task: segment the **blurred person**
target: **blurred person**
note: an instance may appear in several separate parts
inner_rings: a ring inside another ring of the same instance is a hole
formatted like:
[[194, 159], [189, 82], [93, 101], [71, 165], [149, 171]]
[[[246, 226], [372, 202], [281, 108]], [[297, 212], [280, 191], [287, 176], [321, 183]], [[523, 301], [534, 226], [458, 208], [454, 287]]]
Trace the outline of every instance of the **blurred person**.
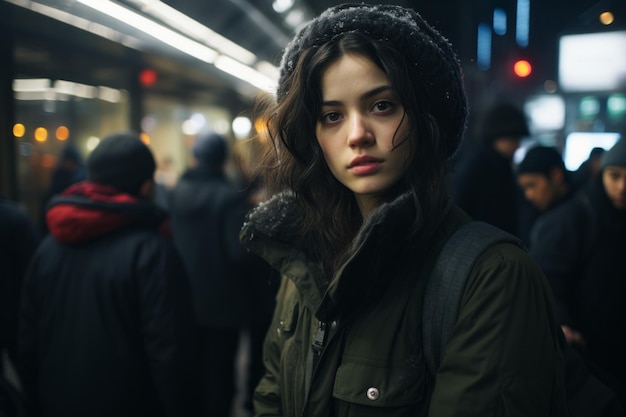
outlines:
[[[276, 295], [280, 282], [280, 275], [264, 259], [249, 251], [245, 260], [242, 264], [241, 274], [242, 278], [244, 299], [243, 306], [244, 325], [248, 335], [248, 365], [246, 369], [246, 378], [244, 386], [244, 409], [253, 416], [253, 394], [265, 371], [263, 360], [263, 342], [271, 321], [276, 302]], [[269, 198], [267, 190], [257, 167], [260, 148], [259, 140], [251, 139], [244, 141], [238, 140], [233, 150], [233, 157], [238, 174], [239, 185], [246, 198], [248, 211]]]
[[588, 158], [579, 166], [577, 170], [573, 172], [573, 182], [579, 187], [584, 185], [595, 178], [600, 171], [600, 166], [601, 158], [606, 149], [599, 147], [594, 147], [590, 152]]
[[521, 139], [529, 135], [527, 121], [523, 112], [513, 104], [502, 102], [492, 106], [481, 116], [478, 128], [479, 143], [473, 148], [468, 148], [469, 152], [464, 155], [459, 155], [452, 176], [452, 200], [474, 219], [484, 221], [515, 235], [520, 235], [518, 226], [519, 208], [523, 201], [523, 197], [516, 183], [512, 162], [514, 154], [519, 147]]
[[561, 155], [557, 149], [553, 147], [543, 146], [536, 146], [527, 151], [525, 156], [516, 169], [517, 181], [524, 193], [525, 198], [541, 213], [545, 212], [562, 202], [572, 195], [574, 189], [571, 184], [571, 173], [566, 169]]
[[198, 165], [185, 171], [172, 191], [171, 200], [172, 230], [175, 244], [178, 248], [191, 279], [195, 316], [200, 329], [200, 367], [202, 374], [202, 393], [205, 415], [213, 417], [229, 417], [235, 393], [235, 361], [241, 331], [243, 327], [240, 269], [246, 254], [238, 239], [238, 234], [243, 222], [247, 207], [245, 196], [225, 174], [224, 168], [228, 155], [228, 144], [225, 138], [215, 133], [208, 133], [198, 137], [192, 147], [192, 153]]
[[61, 193], [71, 185], [83, 181], [86, 177], [86, 171], [83, 157], [78, 148], [73, 143], [68, 143], [62, 150], [59, 156], [58, 162], [52, 174], [50, 185], [44, 197], [39, 226], [42, 234], [45, 235], [48, 233], [47, 224], [45, 218], [47, 206], [51, 198]]
[[26, 213], [14, 202], [0, 196], [0, 267], [1, 271], [0, 276], [0, 374], [3, 373], [3, 358], [5, 352], [13, 364], [15, 364], [17, 337], [19, 302], [23, 280], [29, 262], [36, 248], [39, 238], [33, 223]]
[[177, 181], [177, 176], [173, 164], [173, 159], [169, 156], [162, 158], [155, 172], [155, 179], [154, 202], [160, 207], [169, 211], [171, 204], [171, 192]]
[[562, 326], [567, 341], [581, 350], [595, 373], [617, 392], [626, 410], [626, 305], [623, 298], [626, 293], [626, 264], [623, 259], [626, 252], [626, 140], [622, 139], [602, 156], [600, 174], [570, 200], [551, 211], [537, 221], [531, 239], [531, 254], [547, 276], [555, 295], [557, 316]]
[[522, 249], [511, 243], [496, 243], [481, 255], [470, 273], [454, 328], [444, 347], [440, 366], [431, 373], [424, 358], [422, 316], [426, 283], [439, 250], [454, 231], [471, 219], [449, 201], [446, 179], [448, 161], [458, 147], [464, 132], [467, 108], [460, 66], [450, 43], [412, 10], [392, 5], [350, 4], [332, 7], [304, 26], [284, 50], [276, 96], [267, 98], [260, 107], [272, 142], [268, 146], [264, 184], [276, 195], [250, 212], [241, 233], [242, 242], [280, 272], [282, 277], [273, 320], [264, 346], [266, 371], [254, 394], [256, 416], [433, 416], [554, 415], [559, 406], [562, 360], [550, 291], [542, 273]]
[[150, 150], [134, 132], [122, 132], [106, 136], [88, 157], [87, 164], [88, 179], [70, 187], [50, 202], [46, 217], [50, 232], [34, 254], [25, 279], [21, 304], [18, 346], [18, 366], [26, 394], [40, 416], [196, 416], [195, 340], [196, 334], [188, 279], [183, 265], [171, 240], [164, 236], [166, 215], [151, 202], [155, 161]]

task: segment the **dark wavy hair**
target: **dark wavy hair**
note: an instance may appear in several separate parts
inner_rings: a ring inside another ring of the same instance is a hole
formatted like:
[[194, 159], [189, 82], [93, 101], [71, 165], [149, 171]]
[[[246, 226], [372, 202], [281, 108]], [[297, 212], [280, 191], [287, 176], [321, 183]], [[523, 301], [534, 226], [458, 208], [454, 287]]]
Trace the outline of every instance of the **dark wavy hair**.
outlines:
[[327, 273], [333, 271], [338, 262], [344, 259], [363, 221], [353, 193], [338, 181], [329, 170], [316, 137], [316, 125], [321, 113], [322, 102], [321, 79], [328, 66], [346, 54], [358, 54], [367, 57], [386, 74], [393, 92], [403, 105], [409, 127], [407, 137], [394, 137], [394, 149], [407, 140], [412, 157], [404, 177], [383, 197], [383, 201], [390, 201], [402, 194], [411, 193], [415, 211], [415, 217], [407, 238], [419, 233], [421, 237], [431, 236], [448, 200], [445, 179], [447, 172], [447, 154], [441, 131], [434, 118], [424, 110], [419, 84], [411, 74], [408, 61], [394, 45], [372, 39], [357, 32], [348, 32], [317, 48], [311, 48], [302, 52], [292, 74], [286, 81], [284, 97], [279, 102], [267, 100], [260, 102], [257, 108], [264, 116], [270, 141], [262, 166], [266, 183], [272, 192], [290, 192], [304, 213], [298, 234], [303, 237], [300, 245], [318, 259]]

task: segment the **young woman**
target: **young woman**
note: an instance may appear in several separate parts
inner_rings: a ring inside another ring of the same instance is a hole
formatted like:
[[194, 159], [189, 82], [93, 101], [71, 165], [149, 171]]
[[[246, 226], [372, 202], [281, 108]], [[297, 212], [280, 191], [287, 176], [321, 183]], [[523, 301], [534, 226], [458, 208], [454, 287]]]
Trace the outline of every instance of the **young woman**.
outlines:
[[551, 415], [560, 381], [562, 364], [549, 289], [542, 274], [518, 246], [498, 243], [481, 255], [468, 280], [456, 325], [446, 346], [440, 367], [432, 376], [428, 371], [423, 357], [421, 327], [424, 290], [435, 259], [444, 241], [469, 218], [450, 204], [446, 187], [447, 160], [456, 151], [463, 133], [467, 109], [459, 65], [449, 43], [414, 11], [395, 6], [372, 6], [361, 4], [332, 7], [307, 25], [285, 49], [276, 99], [266, 107], [269, 135], [274, 140], [265, 180], [279, 192], [250, 213], [241, 235], [242, 241], [283, 274], [272, 325], [267, 334], [264, 353], [266, 372], [254, 395], [256, 416], [428, 416]]

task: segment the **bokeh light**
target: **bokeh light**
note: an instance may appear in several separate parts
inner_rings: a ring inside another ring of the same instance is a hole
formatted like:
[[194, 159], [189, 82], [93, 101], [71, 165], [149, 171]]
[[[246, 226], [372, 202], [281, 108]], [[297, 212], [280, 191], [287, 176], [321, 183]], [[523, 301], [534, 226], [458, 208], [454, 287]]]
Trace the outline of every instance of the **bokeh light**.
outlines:
[[47, 141], [48, 133], [46, 129], [42, 127], [39, 127], [35, 129], [34, 136], [35, 140], [39, 142], [43, 142]]
[[16, 123], [13, 127], [13, 133], [14, 137], [19, 138], [23, 137], [25, 134], [25, 127], [24, 125], [20, 123]]
[[69, 129], [65, 126], [59, 126], [56, 130], [56, 138], [60, 141], [64, 141], [68, 139], [69, 135]]
[[523, 78], [527, 77], [531, 74], [532, 70], [532, 67], [529, 61], [525, 60], [519, 60], [515, 62], [514, 67], [514, 73], [519, 77]]
[[613, 23], [614, 21], [614, 14], [608, 11], [604, 11], [606, 12], [601, 13], [599, 17], [600, 22], [605, 25], [609, 25]]

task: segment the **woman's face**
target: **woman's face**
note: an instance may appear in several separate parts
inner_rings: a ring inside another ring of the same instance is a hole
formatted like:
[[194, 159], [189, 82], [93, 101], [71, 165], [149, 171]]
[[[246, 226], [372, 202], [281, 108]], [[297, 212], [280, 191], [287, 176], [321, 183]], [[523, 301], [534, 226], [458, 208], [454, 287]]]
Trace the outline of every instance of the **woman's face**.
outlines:
[[[323, 74], [321, 79], [322, 107], [316, 126], [316, 136], [331, 172], [340, 182], [354, 193], [362, 213], [366, 218], [379, 203], [381, 195], [395, 185], [404, 174], [410, 157], [408, 142], [404, 141], [408, 126], [403, 107], [392, 91], [387, 78], [383, 71], [368, 58], [362, 55], [350, 54], [343, 56], [329, 66]], [[402, 143], [398, 148], [394, 149], [394, 137], [396, 144]]]
[[609, 166], [604, 169], [602, 176], [603, 184], [607, 194], [616, 209], [621, 210], [626, 210], [626, 167], [616, 166]]

